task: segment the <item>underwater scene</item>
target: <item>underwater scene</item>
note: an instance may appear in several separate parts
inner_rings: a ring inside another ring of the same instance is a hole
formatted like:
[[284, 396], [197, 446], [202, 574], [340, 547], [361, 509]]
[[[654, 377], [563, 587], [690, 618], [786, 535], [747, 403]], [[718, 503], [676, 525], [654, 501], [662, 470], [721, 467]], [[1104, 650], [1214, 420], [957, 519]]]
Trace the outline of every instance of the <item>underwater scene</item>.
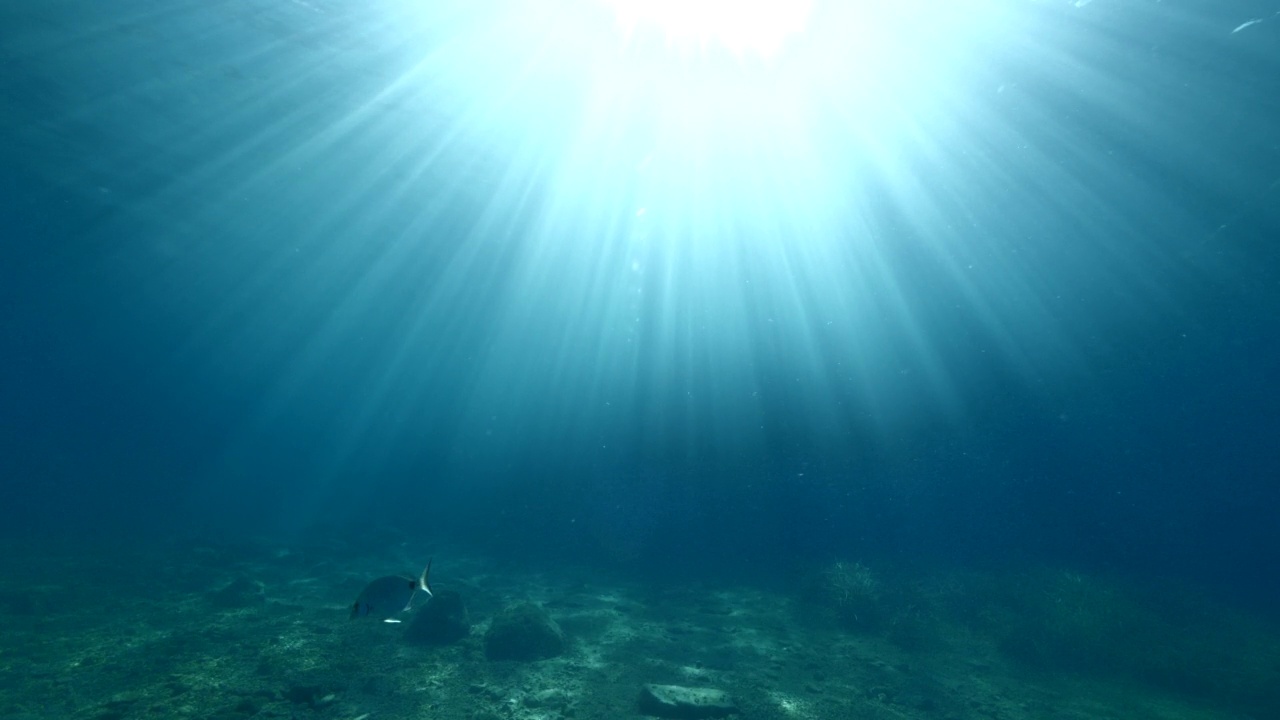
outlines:
[[1280, 5], [1256, 0], [7, 0], [0, 16], [0, 720], [568, 720], [737, 717], [751, 720], [1269, 720], [1280, 713]]

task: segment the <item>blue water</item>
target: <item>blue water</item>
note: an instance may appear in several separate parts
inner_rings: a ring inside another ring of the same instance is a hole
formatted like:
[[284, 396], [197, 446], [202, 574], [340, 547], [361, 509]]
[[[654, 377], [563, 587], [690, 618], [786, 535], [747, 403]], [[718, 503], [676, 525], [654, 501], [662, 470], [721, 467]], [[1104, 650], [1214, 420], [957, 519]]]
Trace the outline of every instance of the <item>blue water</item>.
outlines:
[[0, 7], [0, 518], [6, 536], [40, 538], [284, 535], [316, 527], [394, 527], [511, 556], [629, 565], [641, 573], [780, 575], [835, 557], [918, 566], [1049, 566], [1177, 580], [1258, 608], [1280, 599], [1280, 183], [1280, 19], [1269, 2], [1006, 2], [963, 37], [902, 20], [906, 47], [887, 61], [840, 50], [846, 17], [819, 2], [808, 30], [772, 60], [735, 58], [713, 47], [669, 56], [650, 29], [628, 46], [603, 8], [538, 10], [520, 3], [304, 2], [48, 2]]

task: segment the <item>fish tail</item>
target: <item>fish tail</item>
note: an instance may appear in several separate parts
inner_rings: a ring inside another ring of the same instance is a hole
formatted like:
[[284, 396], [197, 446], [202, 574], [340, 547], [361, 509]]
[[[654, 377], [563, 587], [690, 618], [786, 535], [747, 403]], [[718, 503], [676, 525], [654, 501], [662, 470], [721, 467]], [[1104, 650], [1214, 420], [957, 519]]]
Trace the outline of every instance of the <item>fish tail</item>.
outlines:
[[433, 558], [429, 558], [428, 563], [418, 580], [418, 585], [419, 589], [425, 592], [430, 597], [434, 596], [429, 586], [429, 575]]

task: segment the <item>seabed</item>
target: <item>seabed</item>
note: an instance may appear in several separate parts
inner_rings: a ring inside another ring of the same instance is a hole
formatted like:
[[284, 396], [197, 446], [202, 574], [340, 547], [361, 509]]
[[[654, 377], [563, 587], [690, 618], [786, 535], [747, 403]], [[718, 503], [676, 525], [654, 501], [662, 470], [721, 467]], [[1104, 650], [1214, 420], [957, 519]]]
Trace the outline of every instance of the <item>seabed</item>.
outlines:
[[[223, 544], [176, 542], [146, 547], [5, 548], [0, 588], [0, 716], [6, 720], [172, 718], [530, 720], [642, 718], [636, 699], [645, 682], [714, 688], [730, 692], [747, 720], [851, 719], [1060, 720], [1152, 718], [1172, 720], [1280, 717], [1280, 628], [1267, 620], [1196, 597], [1128, 589], [1123, 584], [1052, 569], [1015, 572], [909, 572], [849, 561], [789, 574], [773, 567], [758, 585], [679, 580], [663, 583], [627, 579], [624, 557], [614, 578], [584, 567], [532, 567], [506, 559], [410, 543], [377, 549], [331, 540], [305, 546], [270, 543]], [[434, 555], [433, 589], [458, 591], [467, 602], [471, 635], [451, 645], [417, 645], [405, 637], [412, 612], [399, 624], [347, 619], [349, 604], [368, 579], [395, 571], [413, 574], [429, 552]], [[525, 601], [546, 608], [569, 640], [562, 656], [533, 662], [490, 661], [482, 642], [490, 619], [504, 608]]]

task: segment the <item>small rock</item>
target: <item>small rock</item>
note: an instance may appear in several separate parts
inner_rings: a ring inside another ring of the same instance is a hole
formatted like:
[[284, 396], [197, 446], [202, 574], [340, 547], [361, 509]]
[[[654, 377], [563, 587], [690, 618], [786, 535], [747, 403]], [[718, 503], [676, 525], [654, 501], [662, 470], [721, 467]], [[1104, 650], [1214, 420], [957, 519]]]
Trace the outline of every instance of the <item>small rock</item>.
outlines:
[[572, 700], [571, 696], [563, 690], [552, 688], [524, 696], [524, 706], [533, 709], [555, 709], [562, 710], [570, 705]]
[[692, 720], [725, 717], [740, 712], [732, 698], [724, 691], [708, 688], [693, 688], [671, 685], [646, 684], [642, 689], [639, 700], [640, 709], [644, 714], [681, 720]]

